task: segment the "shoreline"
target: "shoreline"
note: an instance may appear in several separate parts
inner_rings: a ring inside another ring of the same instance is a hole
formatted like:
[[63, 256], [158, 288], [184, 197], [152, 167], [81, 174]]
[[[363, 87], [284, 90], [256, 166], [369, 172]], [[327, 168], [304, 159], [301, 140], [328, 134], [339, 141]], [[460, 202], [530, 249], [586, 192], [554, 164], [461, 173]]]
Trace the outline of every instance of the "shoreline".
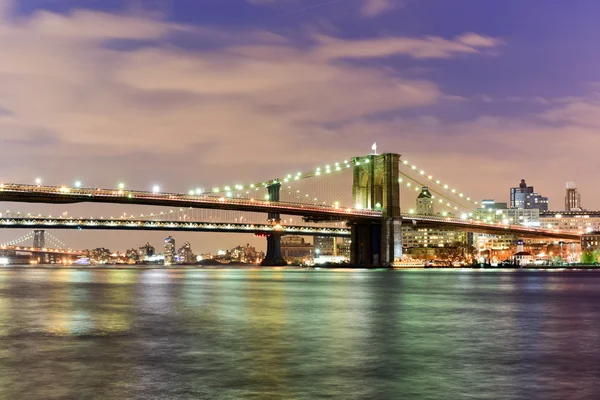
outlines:
[[600, 265], [556, 266], [491, 267], [473, 267], [469, 266], [455, 267], [437, 267], [411, 266], [368, 267], [364, 266], [279, 266], [270, 266], [264, 267], [256, 264], [250, 265], [212, 265], [208, 266], [198, 265], [178, 265], [174, 266], [152, 265], [117, 265], [83, 266], [52, 264], [41, 265], [6, 265], [0, 266], [0, 270], [87, 270], [91, 271], [98, 270], [266, 270], [293, 270], [297, 271], [326, 270], [435, 270], [454, 270], [458, 271], [475, 270], [530, 271], [551, 270], [570, 271], [585, 270], [587, 271], [596, 270], [600, 271]]

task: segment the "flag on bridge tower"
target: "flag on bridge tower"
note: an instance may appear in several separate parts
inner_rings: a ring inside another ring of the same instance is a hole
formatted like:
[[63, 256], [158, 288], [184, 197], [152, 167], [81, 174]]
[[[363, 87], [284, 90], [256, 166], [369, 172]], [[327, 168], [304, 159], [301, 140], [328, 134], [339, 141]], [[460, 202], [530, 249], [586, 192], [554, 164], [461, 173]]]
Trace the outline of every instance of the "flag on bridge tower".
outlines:
[[375, 143], [374, 142], [372, 146], [373, 154], [376, 155], [377, 155], [377, 146], [376, 142]]

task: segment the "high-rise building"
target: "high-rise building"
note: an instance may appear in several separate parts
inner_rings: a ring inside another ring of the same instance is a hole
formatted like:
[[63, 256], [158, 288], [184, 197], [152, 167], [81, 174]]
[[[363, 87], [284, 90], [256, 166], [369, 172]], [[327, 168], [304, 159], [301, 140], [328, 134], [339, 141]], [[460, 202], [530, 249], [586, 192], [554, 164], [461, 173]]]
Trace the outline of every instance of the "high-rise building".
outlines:
[[138, 252], [140, 261], [141, 260], [146, 260], [150, 257], [151, 257], [155, 255], [155, 248], [147, 242], [145, 246], [140, 247]]
[[175, 240], [173, 237], [169, 236], [164, 240], [164, 265], [171, 265], [175, 263], [176, 259], [176, 253]]
[[548, 210], [548, 198], [535, 193], [533, 186], [527, 186], [526, 181], [522, 178], [518, 187], [510, 188], [510, 208], [523, 209], [538, 209], [543, 211]]
[[567, 182], [566, 185], [565, 208], [565, 211], [582, 211], [581, 204], [581, 198], [580, 194], [577, 189], [575, 182]]
[[434, 203], [432, 194], [429, 191], [428, 187], [424, 186], [421, 192], [417, 198], [417, 214], [422, 215], [434, 215]]
[[185, 242], [183, 246], [178, 250], [178, 255], [180, 258], [181, 262], [188, 264], [194, 263], [196, 260], [196, 256], [194, 255], [189, 242]]

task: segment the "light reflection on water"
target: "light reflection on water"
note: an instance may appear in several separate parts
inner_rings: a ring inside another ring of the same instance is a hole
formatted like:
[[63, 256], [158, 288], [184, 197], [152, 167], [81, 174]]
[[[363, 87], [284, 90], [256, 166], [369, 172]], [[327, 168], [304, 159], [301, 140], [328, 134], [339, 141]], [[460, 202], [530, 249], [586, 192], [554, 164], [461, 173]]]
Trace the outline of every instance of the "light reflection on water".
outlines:
[[323, 398], [358, 399], [462, 399], [532, 399], [599, 398], [600, 368], [600, 274], [595, 272], [492, 271], [304, 271], [277, 269], [153, 270], [0, 269], [0, 398], [13, 399], [105, 398], [242, 399], [300, 399]]

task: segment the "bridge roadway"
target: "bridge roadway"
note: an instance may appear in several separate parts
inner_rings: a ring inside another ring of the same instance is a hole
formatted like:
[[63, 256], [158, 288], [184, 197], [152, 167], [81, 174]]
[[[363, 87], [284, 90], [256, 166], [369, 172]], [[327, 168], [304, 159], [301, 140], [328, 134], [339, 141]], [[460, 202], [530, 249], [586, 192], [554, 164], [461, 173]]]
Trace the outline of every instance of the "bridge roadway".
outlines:
[[49, 254], [70, 255], [79, 255], [83, 252], [63, 249], [45, 248], [38, 248], [22, 246], [0, 246], [0, 252], [16, 252], [39, 253]]
[[[347, 237], [351, 236], [351, 230], [346, 228], [336, 228], [312, 226], [303, 226], [260, 224], [226, 223], [204, 222], [113, 219], [89, 219], [31, 218], [0, 218], [0, 228], [61, 229], [88, 229], [131, 230], [180, 231], [205, 232], [254, 233], [262, 233], [279, 232], [283, 234], [290, 234], [312, 236]], [[473, 220], [407, 214], [403, 214], [403, 224], [419, 228], [425, 228], [468, 231], [478, 233], [502, 235], [508, 234], [530, 239], [552, 239], [570, 241], [579, 241], [582, 233], [562, 232], [557, 230], [533, 228], [517, 225], [494, 224]]]
[[460, 230], [469, 232], [499, 235], [513, 235], [525, 239], [551, 239], [580, 242], [583, 232], [566, 232], [553, 229], [532, 228], [521, 225], [511, 225], [499, 223], [494, 224], [472, 219], [461, 219], [446, 217], [442, 217], [408, 214], [402, 214], [403, 224], [412, 224], [416, 228], [427, 228], [453, 230]]
[[294, 215], [313, 218], [319, 220], [379, 220], [382, 216], [382, 212], [374, 210], [346, 208], [331, 206], [251, 199], [238, 199], [205, 195], [192, 195], [177, 193], [156, 193], [143, 191], [102, 189], [98, 188], [76, 188], [66, 187], [25, 185], [8, 183], [0, 185], [0, 201], [63, 204], [87, 202], [161, 206], [170, 207], [197, 208], [282, 214], [287, 215]]
[[278, 232], [282, 234], [289, 234], [309, 236], [344, 237], [349, 237], [351, 233], [350, 229], [340, 228], [262, 224], [226, 223], [204, 222], [174, 221], [136, 220], [122, 219], [71, 219], [49, 218], [31, 218], [0, 218], [0, 228], [39, 229], [84, 229], [107, 230], [139, 230], [172, 231], [211, 232], [242, 233], [251, 233], [258, 234], [263, 233]]

